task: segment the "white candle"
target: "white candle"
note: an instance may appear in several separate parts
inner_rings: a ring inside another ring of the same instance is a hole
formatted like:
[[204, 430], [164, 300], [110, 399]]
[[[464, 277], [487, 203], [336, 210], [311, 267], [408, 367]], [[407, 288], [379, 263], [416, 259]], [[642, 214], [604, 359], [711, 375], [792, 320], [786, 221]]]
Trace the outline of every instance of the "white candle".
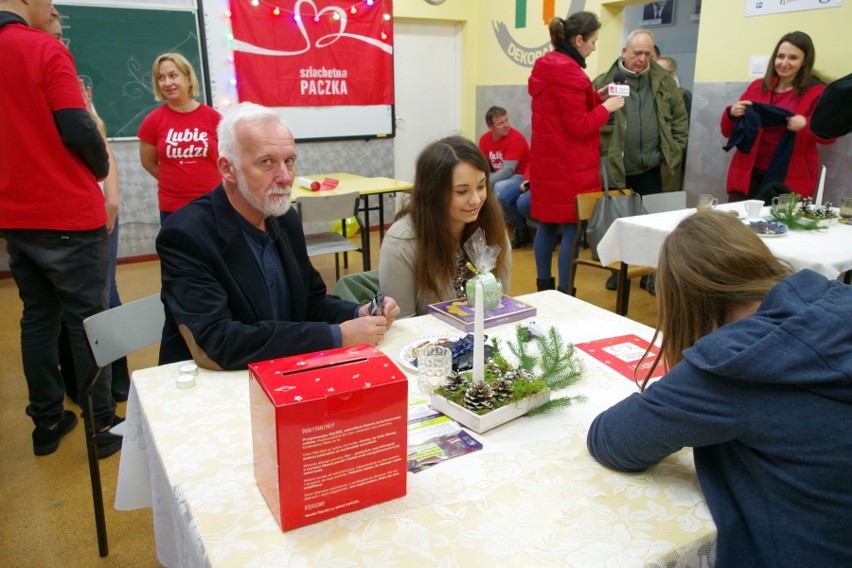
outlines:
[[477, 278], [475, 285], [474, 331], [473, 362], [473, 381], [484, 381], [484, 294], [482, 284]]

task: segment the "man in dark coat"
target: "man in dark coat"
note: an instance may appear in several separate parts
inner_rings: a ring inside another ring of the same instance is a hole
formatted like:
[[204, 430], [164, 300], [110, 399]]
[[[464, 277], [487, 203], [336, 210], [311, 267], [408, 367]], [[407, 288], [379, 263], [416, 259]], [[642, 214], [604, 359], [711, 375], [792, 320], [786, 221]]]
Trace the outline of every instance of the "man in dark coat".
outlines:
[[395, 301], [386, 297], [381, 315], [370, 316], [367, 304], [362, 306], [327, 294], [325, 285], [308, 258], [301, 221], [289, 205], [296, 158], [294, 136], [273, 110], [245, 102], [226, 114], [218, 127], [219, 167], [224, 183], [175, 212], [164, 225], [155, 243], [161, 259], [162, 297], [167, 315], [160, 352], [160, 364], [193, 358], [200, 366], [215, 369], [242, 369], [252, 362], [345, 346], [378, 343], [400, 311]]

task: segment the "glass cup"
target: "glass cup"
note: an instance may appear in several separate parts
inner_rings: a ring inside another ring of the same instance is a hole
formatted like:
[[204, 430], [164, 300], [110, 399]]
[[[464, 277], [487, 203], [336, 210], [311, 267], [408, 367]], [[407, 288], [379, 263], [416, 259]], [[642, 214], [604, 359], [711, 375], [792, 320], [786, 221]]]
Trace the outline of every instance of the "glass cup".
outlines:
[[846, 220], [852, 220], [852, 197], [846, 197], [841, 200], [840, 210], [839, 213], [840, 217]]
[[764, 202], [761, 200], [746, 200], [745, 205], [746, 213], [749, 220], [756, 220], [760, 218], [761, 214], [762, 207], [764, 206]]
[[774, 197], [771, 199], [772, 206], [778, 209], [787, 209], [790, 205], [793, 195], [792, 193], [788, 193], [784, 194], [781, 194]]
[[698, 198], [698, 202], [696, 208], [699, 211], [704, 211], [712, 209], [718, 204], [718, 199], [712, 195], [706, 194], [700, 194]]
[[436, 345], [427, 345], [419, 350], [417, 358], [418, 380], [418, 386], [419, 390], [423, 395], [428, 396], [443, 384], [452, 371], [452, 354], [451, 350], [445, 347]]

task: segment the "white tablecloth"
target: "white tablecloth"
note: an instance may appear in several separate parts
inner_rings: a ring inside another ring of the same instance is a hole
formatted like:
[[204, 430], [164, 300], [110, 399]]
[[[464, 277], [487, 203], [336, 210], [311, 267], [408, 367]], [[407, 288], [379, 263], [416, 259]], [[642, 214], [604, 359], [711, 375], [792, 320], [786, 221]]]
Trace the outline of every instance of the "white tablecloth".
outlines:
[[[219, 566], [612, 566], [711, 566], [715, 558], [715, 528], [695, 476], [691, 451], [685, 450], [640, 474], [623, 474], [604, 469], [588, 455], [585, 441], [589, 424], [598, 413], [636, 390], [635, 384], [593, 359], [585, 357], [585, 376], [566, 393], [587, 395], [588, 400], [544, 415], [519, 419], [476, 437], [485, 445], [482, 451], [455, 458], [408, 477], [407, 496], [282, 534], [257, 487], [253, 473], [247, 372], [200, 372], [194, 388], [179, 390], [174, 385], [179, 363], [135, 372], [127, 408], [128, 429], [122, 450], [115, 508], [128, 509], [153, 505], [158, 559], [168, 567]], [[544, 292], [520, 298], [538, 307], [538, 324], [557, 325], [566, 340], [574, 343], [631, 333], [650, 340], [652, 329], [558, 292]], [[394, 359], [401, 347], [417, 337], [460, 332], [429, 315], [397, 322], [379, 347]], [[485, 331], [511, 338], [515, 323]]]
[[[660, 249], [664, 240], [684, 217], [695, 212], [694, 208], [617, 219], [598, 244], [598, 252], [603, 265], [618, 261], [634, 265], [657, 267]], [[852, 268], [852, 225], [834, 224], [825, 230], [811, 231], [789, 231], [784, 236], [765, 238], [765, 243], [775, 256], [790, 263], [795, 270], [810, 269], [832, 279]], [[736, 210], [745, 218], [744, 203], [718, 205], [719, 210]], [[763, 208], [764, 217], [768, 215], [770, 208]]]

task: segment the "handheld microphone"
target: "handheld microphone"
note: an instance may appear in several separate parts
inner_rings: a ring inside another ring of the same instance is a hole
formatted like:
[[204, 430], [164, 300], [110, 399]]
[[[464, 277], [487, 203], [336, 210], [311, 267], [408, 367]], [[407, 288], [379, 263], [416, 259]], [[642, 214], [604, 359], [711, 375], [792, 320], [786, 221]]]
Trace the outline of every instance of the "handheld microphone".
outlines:
[[[630, 96], [630, 89], [629, 85], [626, 85], [626, 74], [620, 70], [613, 75], [613, 84], [608, 85], [608, 92], [609, 96]], [[609, 121], [606, 123], [609, 125], [613, 125], [615, 119], [614, 112], [611, 112]]]
[[619, 70], [614, 74], [613, 81], [614, 84], [609, 85], [608, 90], [608, 94], [611, 96], [615, 96], [630, 97], [630, 86], [626, 84], [626, 77], [625, 73]]

